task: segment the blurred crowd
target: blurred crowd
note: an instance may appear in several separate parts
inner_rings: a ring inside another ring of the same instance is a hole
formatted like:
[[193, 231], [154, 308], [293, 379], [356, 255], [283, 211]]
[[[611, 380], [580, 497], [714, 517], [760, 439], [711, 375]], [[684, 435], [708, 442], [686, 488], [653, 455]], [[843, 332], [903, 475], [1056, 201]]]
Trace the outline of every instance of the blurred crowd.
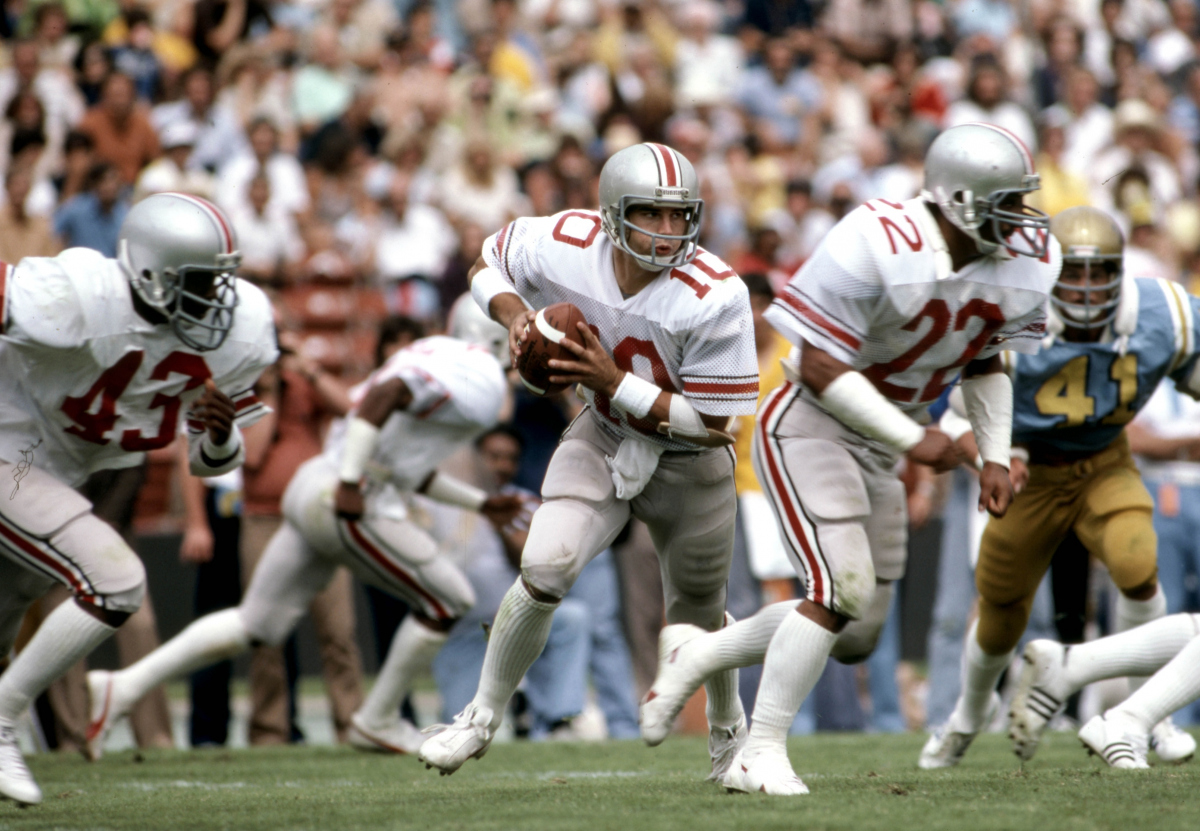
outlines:
[[[337, 391], [322, 374], [359, 379], [376, 364], [377, 326], [389, 316], [403, 316], [400, 334], [439, 331], [486, 239], [514, 217], [596, 206], [597, 172], [611, 153], [644, 139], [669, 143], [694, 162], [706, 198], [702, 244], [754, 279], [753, 294], [768, 301], [839, 218], [868, 198], [907, 199], [920, 191], [924, 151], [940, 129], [970, 121], [992, 122], [1016, 133], [1035, 155], [1043, 186], [1033, 202], [1050, 213], [1089, 203], [1112, 211], [1128, 233], [1126, 269], [1137, 275], [1200, 280], [1200, 54], [1195, 0], [396, 0], [6, 0], [0, 20], [3, 45], [0, 73], [0, 260], [11, 262], [81, 244], [114, 255], [121, 218], [133, 202], [149, 193], [175, 189], [210, 198], [225, 209], [238, 232], [244, 275], [272, 293], [290, 362], [271, 380], [278, 397], [305, 384], [304, 413], [337, 412]], [[514, 413], [523, 461], [514, 483], [534, 492], [570, 405], [518, 399]], [[637, 687], [648, 686], [659, 617], [624, 611]], [[928, 518], [934, 487], [911, 476], [913, 517]], [[193, 501], [193, 519], [214, 514], [221, 485], [212, 485]], [[779, 347], [766, 333], [758, 351], [766, 373]], [[344, 674], [358, 672], [356, 659], [343, 659]], [[636, 586], [622, 573], [626, 602]]]

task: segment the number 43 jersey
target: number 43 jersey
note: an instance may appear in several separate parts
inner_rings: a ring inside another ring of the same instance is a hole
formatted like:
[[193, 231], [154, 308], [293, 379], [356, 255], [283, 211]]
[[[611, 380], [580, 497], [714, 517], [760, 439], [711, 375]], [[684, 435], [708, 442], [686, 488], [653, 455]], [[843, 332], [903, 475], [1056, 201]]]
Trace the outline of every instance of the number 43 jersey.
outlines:
[[[233, 329], [219, 350], [200, 352], [187, 348], [168, 325], [153, 325], [138, 315], [133, 306], [132, 288], [117, 262], [89, 249], [72, 248], [53, 258], [26, 258], [16, 266], [0, 264], [0, 460], [35, 466], [76, 487], [94, 471], [138, 465], [145, 451], [168, 446], [179, 433], [180, 421], [209, 378], [234, 401], [239, 426], [251, 424], [266, 412], [252, 389], [258, 377], [277, 357], [270, 304], [260, 290], [240, 280]], [[203, 428], [198, 424], [188, 424], [194, 432]]]
[[[719, 416], [747, 415], [755, 412], [758, 389], [758, 370], [748, 292], [733, 270], [715, 256], [702, 250], [690, 265], [665, 270], [643, 290], [624, 299], [614, 274], [612, 242], [602, 229], [599, 212], [572, 210], [548, 217], [518, 219], [484, 242], [483, 259], [513, 286], [513, 290], [536, 310], [562, 301], [576, 304], [618, 367], [673, 393], [681, 393], [698, 412]], [[695, 444], [658, 435], [654, 420], [632, 418], [600, 393], [590, 400], [602, 427], [612, 435], [641, 437], [671, 450], [696, 450]]]
[[1197, 345], [1200, 332], [1197, 316], [1200, 300], [1187, 294], [1181, 286], [1162, 279], [1126, 279], [1119, 314], [1104, 338], [1096, 343], [1069, 342], [1057, 336], [1049, 338], [1037, 354], [1017, 356], [1012, 370], [1014, 382], [1014, 443], [1048, 446], [1072, 454], [1096, 453], [1108, 446], [1146, 403], [1164, 377], [1170, 376], [1181, 390], [1195, 397], [1200, 391]]
[[807, 341], [867, 376], [880, 392], [909, 415], [923, 421], [927, 409], [970, 361], [988, 358], [1004, 350], [1033, 353], [1045, 333], [1047, 296], [1061, 269], [1061, 248], [1052, 236], [1043, 259], [984, 257], [975, 260], [953, 273], [944, 239], [927, 205], [920, 198], [898, 203], [875, 199], [852, 211], [831, 230], [811, 257], [790, 280], [766, 314], [768, 321], [798, 347]]

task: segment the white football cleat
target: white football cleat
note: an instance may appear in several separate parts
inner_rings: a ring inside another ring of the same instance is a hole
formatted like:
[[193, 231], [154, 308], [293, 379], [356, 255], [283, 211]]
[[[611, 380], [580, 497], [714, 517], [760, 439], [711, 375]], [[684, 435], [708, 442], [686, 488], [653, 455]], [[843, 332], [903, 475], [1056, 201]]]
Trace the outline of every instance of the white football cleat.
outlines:
[[112, 673], [104, 670], [95, 670], [87, 673], [86, 679], [89, 698], [89, 724], [85, 738], [84, 756], [91, 761], [98, 761], [103, 754], [104, 743], [110, 729], [123, 713], [117, 713], [114, 702], [113, 687], [114, 681]]
[[351, 724], [347, 734], [348, 743], [360, 750], [408, 755], [415, 755], [427, 737], [414, 725], [410, 721], [397, 717], [390, 724], [378, 725], [367, 724], [357, 712], [351, 719]]
[[1156, 752], [1160, 760], [1170, 763], [1183, 763], [1192, 758], [1196, 750], [1196, 741], [1192, 736], [1175, 725], [1172, 719], [1168, 716], [1153, 727], [1149, 737], [1149, 747]]
[[810, 790], [795, 773], [784, 749], [772, 749], [760, 752], [751, 759], [746, 759], [744, 751], [739, 750], [732, 759], [727, 773], [720, 783], [731, 792], [760, 793], [783, 796], [806, 795]]
[[956, 766], [961, 760], [980, 730], [990, 724], [1001, 703], [999, 694], [993, 692], [986, 716], [982, 720], [978, 728], [971, 730], [955, 722], [956, 710], [944, 724], [937, 728], [927, 741], [919, 755], [918, 766], [922, 769], [936, 769]]
[[40, 804], [42, 800], [42, 793], [27, 767], [17, 741], [15, 725], [6, 719], [0, 719], [0, 799], [10, 799], [22, 807]]
[[1137, 723], [1115, 711], [1110, 711], [1106, 714], [1095, 716], [1080, 729], [1078, 736], [1088, 750], [1089, 755], [1097, 755], [1111, 767], [1119, 769], [1147, 769], [1148, 736]]
[[700, 627], [690, 624], [673, 624], [664, 627], [660, 632], [659, 647], [659, 661], [657, 677], [641, 703], [639, 710], [639, 719], [643, 740], [650, 746], [656, 746], [664, 741], [671, 731], [675, 719], [683, 707], [705, 680], [695, 672], [681, 652], [686, 644], [708, 633]]
[[722, 782], [726, 776], [734, 758], [744, 745], [747, 737], [747, 729], [744, 713], [732, 727], [711, 726], [709, 736], [709, 751], [712, 762], [712, 770], [706, 781]]
[[1066, 683], [1063, 672], [1067, 651], [1063, 645], [1049, 640], [1034, 640], [1027, 645], [1022, 656], [1024, 662], [1009, 712], [1009, 736], [1013, 743], [1014, 754], [1026, 762], [1035, 755], [1041, 738], [1050, 722], [1061, 709], [1071, 692]]
[[471, 758], [479, 759], [486, 753], [495, 734], [495, 729], [492, 725], [493, 714], [490, 709], [471, 704], [449, 725], [437, 725], [426, 730], [430, 735], [418, 749], [418, 759], [426, 764], [427, 769], [438, 768], [442, 776], [453, 773]]

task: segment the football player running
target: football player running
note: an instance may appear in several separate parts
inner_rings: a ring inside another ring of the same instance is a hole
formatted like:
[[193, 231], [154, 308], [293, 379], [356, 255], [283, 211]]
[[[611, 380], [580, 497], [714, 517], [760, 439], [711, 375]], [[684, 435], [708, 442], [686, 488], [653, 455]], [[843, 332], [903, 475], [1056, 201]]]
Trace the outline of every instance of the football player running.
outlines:
[[[1050, 229], [1063, 248], [1064, 268], [1051, 296], [1049, 333], [1037, 355], [1018, 357], [1013, 368], [1015, 396], [1014, 443], [1030, 464], [1014, 463], [1014, 475], [1027, 482], [1004, 519], [991, 519], [984, 532], [975, 574], [980, 600], [978, 620], [968, 632], [963, 661], [963, 691], [951, 718], [930, 738], [920, 757], [921, 768], [956, 765], [999, 701], [993, 689], [1025, 627], [1035, 592], [1060, 542], [1072, 530], [1092, 555], [1104, 563], [1119, 591], [1115, 630], [1124, 631], [1166, 615], [1166, 602], [1157, 582], [1153, 502], [1132, 459], [1124, 427], [1146, 403], [1161, 380], [1169, 375], [1183, 391], [1200, 395], [1200, 379], [1194, 375], [1197, 362], [1197, 301], [1172, 281], [1128, 278], [1122, 268], [1124, 240], [1114, 220], [1098, 209], [1080, 206], [1054, 216]], [[1047, 723], [1066, 701], [1063, 685], [1041, 681], [1040, 669], [1074, 655], [1077, 648], [1040, 640], [1026, 649], [1027, 666], [1010, 709], [1010, 735], [1022, 760], [1032, 758]], [[1195, 740], [1166, 720], [1154, 723], [1151, 742], [1163, 760], [1181, 760], [1195, 752]]]
[[955, 467], [961, 458], [949, 436], [924, 426], [928, 407], [960, 373], [969, 417], [979, 436], [982, 458], [980, 508], [1002, 516], [1013, 495], [1008, 473], [1013, 389], [998, 359], [1002, 348], [1033, 352], [1044, 331], [1046, 296], [1060, 269], [1059, 246], [1047, 237], [1048, 218], [1022, 202], [1040, 183], [1028, 151], [1010, 132], [989, 125], [967, 124], [945, 131], [933, 142], [925, 160], [925, 188], [920, 197], [900, 203], [870, 200], [839, 222], [768, 310], [768, 320], [797, 347], [788, 361], [789, 382], [763, 400], [754, 437], [754, 466], [774, 509], [790, 558], [806, 584], [805, 599], [770, 605], [751, 618], [711, 635], [687, 626], [667, 627], [658, 676], [642, 707], [643, 738], [652, 745], [664, 740], [676, 715], [701, 681], [714, 672], [766, 660], [749, 737], [722, 783], [729, 789], [789, 796], [809, 792], [789, 763], [785, 739], [798, 709], [822, 673], [829, 656], [848, 663], [864, 660], [873, 650], [887, 616], [895, 581], [903, 575], [906, 555], [906, 493], [894, 470], [901, 455], [943, 471]]
[[116, 531], [92, 514], [91, 504], [74, 490], [94, 471], [138, 465], [147, 451], [172, 444], [186, 412], [191, 472], [199, 476], [216, 476], [240, 465], [244, 455], [239, 427], [255, 422], [265, 411], [252, 391], [258, 375], [277, 358], [269, 302], [257, 288], [235, 278], [240, 256], [229, 222], [220, 210], [200, 198], [165, 192], [135, 204], [121, 226], [116, 260], [85, 248], [70, 248], [54, 258], [28, 258], [15, 265], [0, 264], [0, 479], [4, 484], [0, 515], [0, 654], [8, 655], [26, 608], [57, 580], [71, 589], [75, 600], [58, 606], [0, 678], [0, 796], [30, 806], [43, 798], [17, 747], [14, 723], [40, 692], [108, 637], [140, 607], [145, 589], [144, 566]]
[[453, 313], [449, 330], [473, 341], [441, 336], [424, 338], [397, 352], [350, 394], [355, 408], [332, 427], [323, 454], [299, 467], [283, 496], [284, 523], [267, 545], [239, 607], [212, 613], [192, 623], [180, 635], [120, 672], [95, 671], [88, 674], [92, 719], [88, 734], [89, 748], [98, 756], [109, 727], [152, 688], [169, 679], [236, 655], [257, 643], [281, 645], [342, 564], [364, 581], [405, 600], [413, 610], [397, 631], [370, 694], [352, 718], [350, 742], [363, 749], [400, 753], [415, 753], [423, 738], [415, 726], [399, 717], [398, 706], [415, 673], [428, 669], [454, 623], [474, 604], [474, 593], [466, 576], [449, 559], [439, 556], [437, 542], [408, 517], [403, 493], [420, 492], [433, 499], [480, 512], [498, 524], [509, 522], [522, 507], [519, 496], [492, 496], [435, 470], [444, 459], [496, 424], [506, 397], [506, 380], [495, 354], [507, 346], [506, 332], [474, 309], [469, 297]]
[[[518, 219], [489, 239], [473, 271], [472, 293], [481, 307], [509, 329], [511, 350], [519, 355], [536, 309], [565, 300], [578, 306], [590, 324], [572, 333], [583, 345], [563, 340], [575, 360], [551, 361], [555, 382], [577, 384], [588, 405], [565, 433], [551, 461], [542, 487], [543, 504], [534, 515], [522, 556], [521, 575], [506, 594], [492, 627], [479, 687], [471, 705], [421, 747], [420, 758], [447, 774], [486, 752], [517, 684], [545, 645], [554, 611], [587, 563], [613, 541], [632, 515], [647, 523], [660, 559], [667, 621], [710, 632], [725, 625], [725, 590], [732, 554], [735, 508], [729, 417], [753, 412], [759, 388], [753, 326], [747, 290], [727, 265], [697, 245], [703, 206], [693, 165], [670, 147], [646, 142], [615, 153], [600, 171], [600, 211], [567, 211], [550, 217]], [[721, 776], [745, 734], [745, 721], [737, 690], [737, 673], [733, 670], [714, 677], [707, 688], [713, 774]]]

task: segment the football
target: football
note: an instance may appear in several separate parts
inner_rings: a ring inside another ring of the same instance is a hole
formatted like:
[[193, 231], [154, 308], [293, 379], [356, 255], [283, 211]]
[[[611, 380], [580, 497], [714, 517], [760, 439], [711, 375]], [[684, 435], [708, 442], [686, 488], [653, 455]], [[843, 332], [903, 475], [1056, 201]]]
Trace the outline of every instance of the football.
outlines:
[[549, 361], [557, 359], [570, 359], [574, 357], [562, 344], [563, 339], [569, 339], [576, 343], [581, 343], [576, 323], [587, 321], [578, 307], [570, 303], [557, 303], [539, 310], [532, 325], [528, 327], [529, 337], [523, 347], [517, 362], [518, 373], [525, 387], [538, 396], [552, 395], [560, 392], [570, 385], [549, 383], [550, 376], [556, 374], [549, 366]]

